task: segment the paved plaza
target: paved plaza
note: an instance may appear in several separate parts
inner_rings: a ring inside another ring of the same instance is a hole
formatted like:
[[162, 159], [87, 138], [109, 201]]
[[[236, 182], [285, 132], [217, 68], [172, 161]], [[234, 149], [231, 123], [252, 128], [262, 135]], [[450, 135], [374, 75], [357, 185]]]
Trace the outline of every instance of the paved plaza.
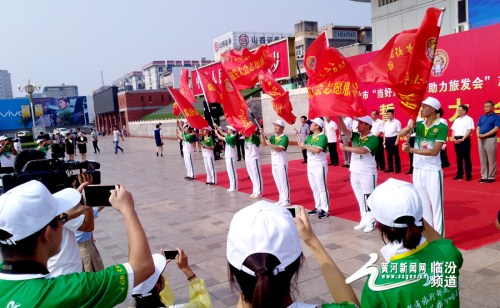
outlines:
[[[228, 193], [224, 187], [206, 185], [200, 181], [184, 181], [185, 171], [177, 141], [165, 140], [164, 157], [156, 157], [153, 138], [127, 138], [119, 144], [124, 148], [124, 153], [114, 154], [112, 138], [107, 136], [98, 140], [102, 153], [97, 155], [89, 154], [89, 158], [101, 162], [102, 184], [121, 183], [132, 192], [139, 215], [148, 236], [152, 251], [159, 252], [161, 248], [172, 249], [179, 247], [184, 249], [189, 257], [189, 262], [198, 277], [205, 279], [215, 307], [234, 307], [237, 300], [238, 291], [232, 292], [228, 283], [226, 254], [226, 236], [233, 213], [253, 202], [246, 193], [234, 192]], [[354, 231], [355, 222], [331, 216], [326, 220], [311, 219], [314, 230], [327, 250], [346, 276], [351, 275], [369, 260], [369, 253], [378, 252], [383, 245], [378, 232], [366, 234]], [[464, 264], [460, 273], [460, 291], [462, 307], [498, 307], [500, 300], [500, 242], [473, 251], [463, 252]], [[106, 266], [127, 260], [127, 240], [121, 215], [112, 209], [104, 209], [95, 223], [95, 236], [98, 248]], [[320, 303], [332, 301], [315, 259], [304, 244], [305, 263], [299, 276], [299, 284], [296, 299], [310, 303]], [[187, 280], [174, 264], [168, 264], [166, 272], [175, 294], [177, 303], [188, 301]], [[201, 153], [194, 153], [195, 174], [200, 177], [205, 177]], [[301, 159], [301, 153], [295, 145], [289, 148], [289, 159]], [[261, 151], [262, 164], [270, 164], [269, 150], [264, 147]], [[354, 282], [353, 287], [359, 298], [365, 280]], [[225, 171], [225, 165], [222, 159], [215, 163], [217, 171]], [[239, 161], [236, 168], [245, 168], [245, 161]], [[131, 303], [125, 303], [121, 307], [131, 306]]]

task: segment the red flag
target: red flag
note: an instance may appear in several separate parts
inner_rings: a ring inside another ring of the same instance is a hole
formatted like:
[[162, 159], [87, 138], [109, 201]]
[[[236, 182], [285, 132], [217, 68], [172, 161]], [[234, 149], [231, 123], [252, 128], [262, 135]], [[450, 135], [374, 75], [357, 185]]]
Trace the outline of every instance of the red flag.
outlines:
[[182, 69], [181, 71], [180, 84], [180, 89], [179, 87], [180, 92], [188, 101], [192, 103], [196, 103], [197, 101], [195, 98], [191, 89], [189, 86], [188, 77], [189, 71], [186, 69]]
[[259, 75], [259, 79], [262, 89], [266, 94], [270, 95], [273, 99], [272, 103], [274, 111], [284, 120], [289, 124], [292, 125], [296, 122], [296, 117], [293, 113], [293, 108], [290, 101], [289, 97], [289, 93], [283, 89], [281, 85], [276, 81], [268, 70], [264, 71], [261, 71]]
[[233, 50], [228, 51], [221, 56], [221, 61], [222, 65], [227, 71], [239, 90], [241, 90], [254, 87], [258, 80], [258, 75], [261, 70], [268, 70], [274, 63], [273, 55], [269, 53], [267, 45], [264, 45], [259, 47], [256, 51], [252, 52], [245, 48], [241, 51]]
[[201, 71], [197, 70], [198, 74], [206, 101], [209, 103], [220, 103], [222, 100], [221, 92], [219, 86], [213, 82], [211, 78], [208, 75]]
[[390, 40], [371, 62], [358, 68], [359, 77], [362, 82], [380, 84], [386, 85], [392, 89], [400, 100], [401, 107], [410, 118], [415, 119], [419, 110], [426, 90], [440, 31], [441, 16], [442, 10], [434, 8], [428, 8], [419, 29], [405, 30], [393, 36]]
[[197, 129], [201, 129], [208, 126], [207, 122], [198, 112], [188, 100], [177, 90], [173, 88], [168, 88], [169, 91], [181, 110], [190, 126]]
[[177, 103], [175, 101], [173, 107], [173, 112], [174, 116], [179, 117], [180, 113], [180, 109]]
[[222, 103], [225, 116], [230, 125], [234, 126], [238, 132], [248, 137], [256, 130], [256, 125], [248, 120], [247, 112], [248, 108], [246, 101], [244, 99], [226, 70], [222, 67], [221, 72], [221, 76], [222, 84], [221, 82]]
[[310, 46], [305, 55], [305, 66], [306, 72], [309, 78], [307, 83], [309, 104], [309, 118], [328, 116], [340, 116], [344, 115], [355, 116], [361, 116], [366, 115], [366, 110], [361, 101], [361, 97], [355, 73], [350, 64], [340, 52], [334, 48], [328, 47], [326, 33], [323, 32]]

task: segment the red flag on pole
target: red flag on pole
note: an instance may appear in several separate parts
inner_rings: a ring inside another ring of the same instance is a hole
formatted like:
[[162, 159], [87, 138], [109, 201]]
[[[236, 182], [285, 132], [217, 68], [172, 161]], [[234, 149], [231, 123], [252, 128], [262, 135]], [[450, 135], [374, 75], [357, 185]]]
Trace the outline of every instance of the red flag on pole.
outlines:
[[305, 55], [305, 66], [306, 72], [309, 78], [307, 83], [309, 104], [309, 118], [328, 116], [340, 116], [344, 115], [355, 116], [359, 116], [366, 115], [366, 110], [361, 101], [361, 97], [355, 73], [350, 64], [340, 52], [334, 48], [328, 46], [327, 36], [324, 31], [310, 46]]
[[238, 89], [241, 90], [254, 87], [258, 80], [258, 75], [261, 70], [268, 70], [274, 63], [273, 55], [269, 53], [267, 45], [264, 45], [259, 47], [256, 51], [251, 52], [246, 48], [240, 51], [234, 50], [230, 50], [220, 56], [222, 65], [226, 70]]
[[173, 88], [167, 88], [181, 110], [190, 126], [197, 129], [201, 129], [208, 126], [207, 122], [198, 112], [188, 100], [177, 90]]
[[221, 103], [222, 99], [221, 92], [219, 86], [213, 82], [213, 81], [208, 75], [201, 71], [197, 70], [198, 76], [200, 80], [204, 96], [205, 96], [205, 100], [209, 103]]
[[173, 107], [173, 112], [174, 116], [179, 117], [180, 113], [180, 109], [177, 103], [175, 101]]
[[386, 85], [392, 89], [400, 100], [401, 107], [410, 118], [414, 119], [417, 117], [428, 83], [429, 75], [433, 64], [434, 54], [438, 40], [442, 15], [442, 10], [435, 8], [428, 8], [420, 27], [416, 29], [406, 30], [399, 33], [394, 36], [390, 40], [371, 62], [358, 68], [359, 77], [362, 82], [380, 84]]
[[225, 116], [230, 125], [234, 126], [238, 132], [248, 137], [256, 130], [256, 125], [248, 120], [247, 109], [248, 111], [248, 106], [246, 102], [230, 77], [226, 70], [222, 67], [221, 71], [222, 83], [221, 82], [222, 103]]
[[195, 98], [191, 89], [189, 86], [188, 76], [189, 72], [187, 69], [182, 69], [181, 72], [180, 81], [180, 85], [179, 89], [181, 94], [190, 102], [192, 103], [196, 103], [197, 101]]
[[283, 89], [281, 85], [277, 82], [268, 70], [264, 71], [261, 71], [259, 75], [259, 79], [262, 89], [266, 94], [270, 95], [273, 99], [272, 104], [273, 108], [278, 115], [289, 124], [292, 125], [296, 122], [296, 117], [293, 113], [293, 108], [291, 104], [288, 92]]

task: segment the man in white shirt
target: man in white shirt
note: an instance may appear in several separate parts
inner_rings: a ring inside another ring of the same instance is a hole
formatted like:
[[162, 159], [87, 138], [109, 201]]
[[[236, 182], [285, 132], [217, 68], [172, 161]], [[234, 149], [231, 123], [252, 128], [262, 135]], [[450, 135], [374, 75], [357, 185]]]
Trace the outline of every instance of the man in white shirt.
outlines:
[[337, 147], [337, 133], [338, 127], [336, 123], [331, 119], [332, 118], [328, 116], [326, 117], [325, 118], [325, 129], [324, 133], [326, 134], [328, 141], [328, 147], [330, 158], [330, 163], [329, 165], [337, 166], [339, 162]]
[[[307, 117], [303, 115], [302, 117], [301, 115], [301, 125], [299, 129], [299, 137], [301, 141], [305, 141], [306, 139], [310, 134], [310, 126], [307, 121]], [[307, 150], [302, 150], [303, 158], [304, 159], [302, 163], [307, 163]]]
[[[346, 151], [342, 151], [342, 152], [344, 163], [342, 166], [347, 168], [350, 166], [351, 152]], [[343, 116], [343, 121], [347, 130], [351, 131], [352, 133], [352, 125], [353, 121], [350, 117], [346, 116]], [[348, 146], [350, 145], [350, 141], [341, 131], [341, 136], [340, 136], [342, 144]]]
[[395, 119], [394, 114], [394, 110], [390, 109], [386, 112], [388, 117], [388, 121], [384, 125], [384, 146], [387, 152], [388, 165], [388, 169], [383, 172], [390, 172], [401, 173], [401, 165], [399, 153], [398, 141], [398, 134], [401, 129], [401, 124], [399, 120]]
[[455, 180], [462, 179], [464, 174], [464, 164], [465, 168], [466, 181], [471, 181], [472, 177], [471, 173], [472, 171], [472, 165], [470, 153], [471, 149], [471, 145], [470, 136], [474, 128], [474, 122], [472, 118], [467, 115], [469, 108], [467, 105], [460, 105], [458, 109], [459, 117], [456, 118], [451, 127], [453, 140], [454, 140], [454, 146], [456, 154], [458, 170], [456, 175], [453, 179]]
[[378, 140], [378, 144], [377, 151], [375, 157], [377, 165], [377, 168], [383, 171], [385, 171], [385, 159], [383, 143], [384, 122], [380, 119], [379, 118], [379, 111], [375, 110], [374, 109], [371, 113], [372, 123], [371, 133], [375, 136], [376, 136]]

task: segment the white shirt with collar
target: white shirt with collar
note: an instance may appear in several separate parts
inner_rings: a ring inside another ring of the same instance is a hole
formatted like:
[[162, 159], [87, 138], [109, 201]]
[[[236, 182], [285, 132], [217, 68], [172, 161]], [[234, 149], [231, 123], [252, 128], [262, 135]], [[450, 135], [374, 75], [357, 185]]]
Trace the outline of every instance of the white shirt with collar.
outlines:
[[400, 121], [394, 118], [394, 119], [388, 121], [384, 123], [384, 134], [386, 138], [393, 137], [397, 136], [398, 133], [401, 129], [401, 125]]
[[332, 120], [328, 121], [330, 122], [325, 122], [324, 132], [327, 137], [328, 141], [328, 143], [333, 143], [337, 142], [337, 133], [338, 127], [336, 123]]
[[452, 125], [451, 129], [453, 130], [454, 136], [459, 136], [457, 137], [465, 136], [468, 130], [474, 130], [474, 123], [473, 119], [469, 116], [467, 115], [462, 116], [464, 117], [460, 117], [456, 118]]
[[379, 133], [382, 132], [383, 134], [384, 130], [384, 123], [381, 119], [377, 118], [372, 124], [371, 133], [376, 136], [379, 137], [381, 137], [381, 135], [379, 136]]

